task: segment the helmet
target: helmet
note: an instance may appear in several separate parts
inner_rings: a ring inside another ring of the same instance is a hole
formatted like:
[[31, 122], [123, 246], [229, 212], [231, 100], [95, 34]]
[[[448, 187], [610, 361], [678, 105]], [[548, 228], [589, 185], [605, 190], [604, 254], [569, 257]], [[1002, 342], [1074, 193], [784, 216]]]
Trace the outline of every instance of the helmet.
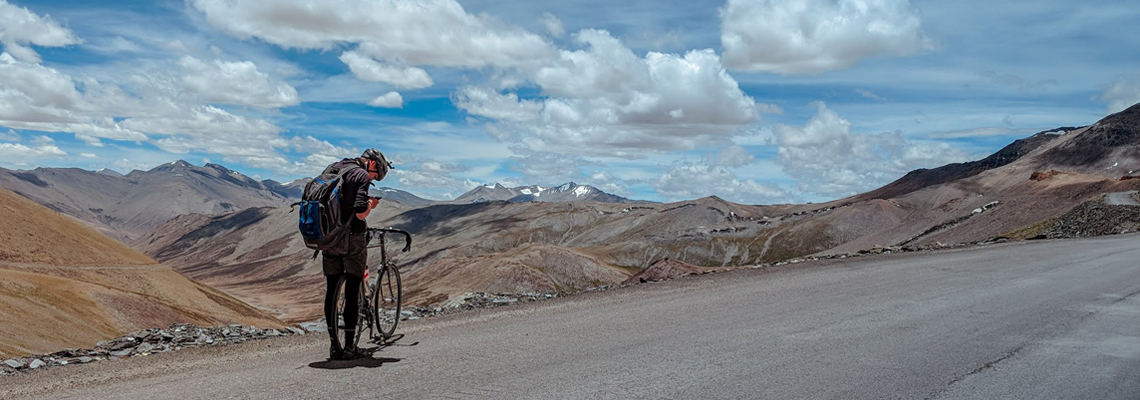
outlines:
[[[390, 168], [392, 168], [392, 164], [388, 161], [382, 153], [374, 148], [369, 148], [363, 152], [360, 158], [367, 161], [376, 161], [379, 169], [377, 172], [378, 176], [377, 180], [382, 180], [386, 175]], [[374, 169], [368, 172], [376, 171]]]

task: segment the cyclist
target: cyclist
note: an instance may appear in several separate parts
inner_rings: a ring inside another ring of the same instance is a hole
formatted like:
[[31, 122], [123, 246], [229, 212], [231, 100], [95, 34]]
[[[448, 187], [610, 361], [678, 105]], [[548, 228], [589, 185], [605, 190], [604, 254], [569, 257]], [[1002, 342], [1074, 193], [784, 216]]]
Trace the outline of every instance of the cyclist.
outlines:
[[[340, 214], [343, 222], [350, 225], [342, 251], [323, 251], [322, 265], [327, 281], [324, 311], [331, 342], [329, 360], [348, 360], [371, 356], [356, 348], [355, 335], [359, 304], [359, 293], [367, 260], [366, 217], [378, 204], [378, 199], [369, 197], [368, 190], [372, 182], [382, 180], [392, 166], [383, 154], [371, 147], [358, 158], [347, 158], [329, 165], [326, 169], [339, 171], [345, 168], [353, 168], [345, 174], [340, 193]], [[342, 280], [344, 284], [344, 346], [341, 345], [336, 334], [336, 292]]]

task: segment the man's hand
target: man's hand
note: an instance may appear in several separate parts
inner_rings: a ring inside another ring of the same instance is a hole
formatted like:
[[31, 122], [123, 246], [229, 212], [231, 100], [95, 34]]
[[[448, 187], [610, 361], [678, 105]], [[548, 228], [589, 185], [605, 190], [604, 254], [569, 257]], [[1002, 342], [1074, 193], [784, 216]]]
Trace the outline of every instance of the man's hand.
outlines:
[[375, 197], [370, 197], [368, 201], [368, 209], [361, 213], [356, 213], [356, 217], [361, 220], [365, 220], [371, 211], [378, 206], [380, 199]]

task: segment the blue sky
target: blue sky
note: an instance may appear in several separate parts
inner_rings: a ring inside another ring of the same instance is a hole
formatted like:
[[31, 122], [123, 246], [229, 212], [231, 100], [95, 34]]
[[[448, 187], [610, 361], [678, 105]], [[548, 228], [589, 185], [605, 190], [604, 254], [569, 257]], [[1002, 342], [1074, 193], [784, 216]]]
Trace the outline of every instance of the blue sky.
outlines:
[[382, 183], [429, 198], [450, 199], [478, 185], [492, 183], [557, 185], [571, 180], [632, 198], [668, 201], [715, 195], [742, 203], [759, 204], [828, 200], [879, 187], [913, 169], [981, 158], [1016, 139], [1056, 127], [1085, 125], [1140, 101], [1140, 10], [1124, 1], [950, 2], [883, 0], [576, 1], [285, 1], [201, 0], [145, 2], [0, 1], [0, 166], [10, 168], [58, 167], [148, 169], [180, 158], [199, 165], [210, 161], [259, 178], [286, 181], [315, 174], [328, 162], [375, 146], [396, 162], [398, 168]]

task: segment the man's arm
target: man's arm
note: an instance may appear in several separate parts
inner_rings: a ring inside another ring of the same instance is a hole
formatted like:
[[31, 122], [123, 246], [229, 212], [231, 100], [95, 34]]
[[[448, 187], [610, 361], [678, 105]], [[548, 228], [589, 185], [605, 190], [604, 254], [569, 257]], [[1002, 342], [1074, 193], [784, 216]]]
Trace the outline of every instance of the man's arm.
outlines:
[[356, 169], [347, 173], [345, 178], [346, 182], [352, 182], [356, 188], [353, 206], [353, 210], [359, 220], [365, 220], [365, 219], [378, 202], [370, 198], [368, 192], [371, 180], [367, 172], [363, 169]]
[[364, 212], [356, 213], [356, 217], [361, 220], [365, 220], [370, 213], [372, 209], [373, 209], [377, 206], [379, 202], [379, 198], [369, 198], [367, 204], [367, 208]]

